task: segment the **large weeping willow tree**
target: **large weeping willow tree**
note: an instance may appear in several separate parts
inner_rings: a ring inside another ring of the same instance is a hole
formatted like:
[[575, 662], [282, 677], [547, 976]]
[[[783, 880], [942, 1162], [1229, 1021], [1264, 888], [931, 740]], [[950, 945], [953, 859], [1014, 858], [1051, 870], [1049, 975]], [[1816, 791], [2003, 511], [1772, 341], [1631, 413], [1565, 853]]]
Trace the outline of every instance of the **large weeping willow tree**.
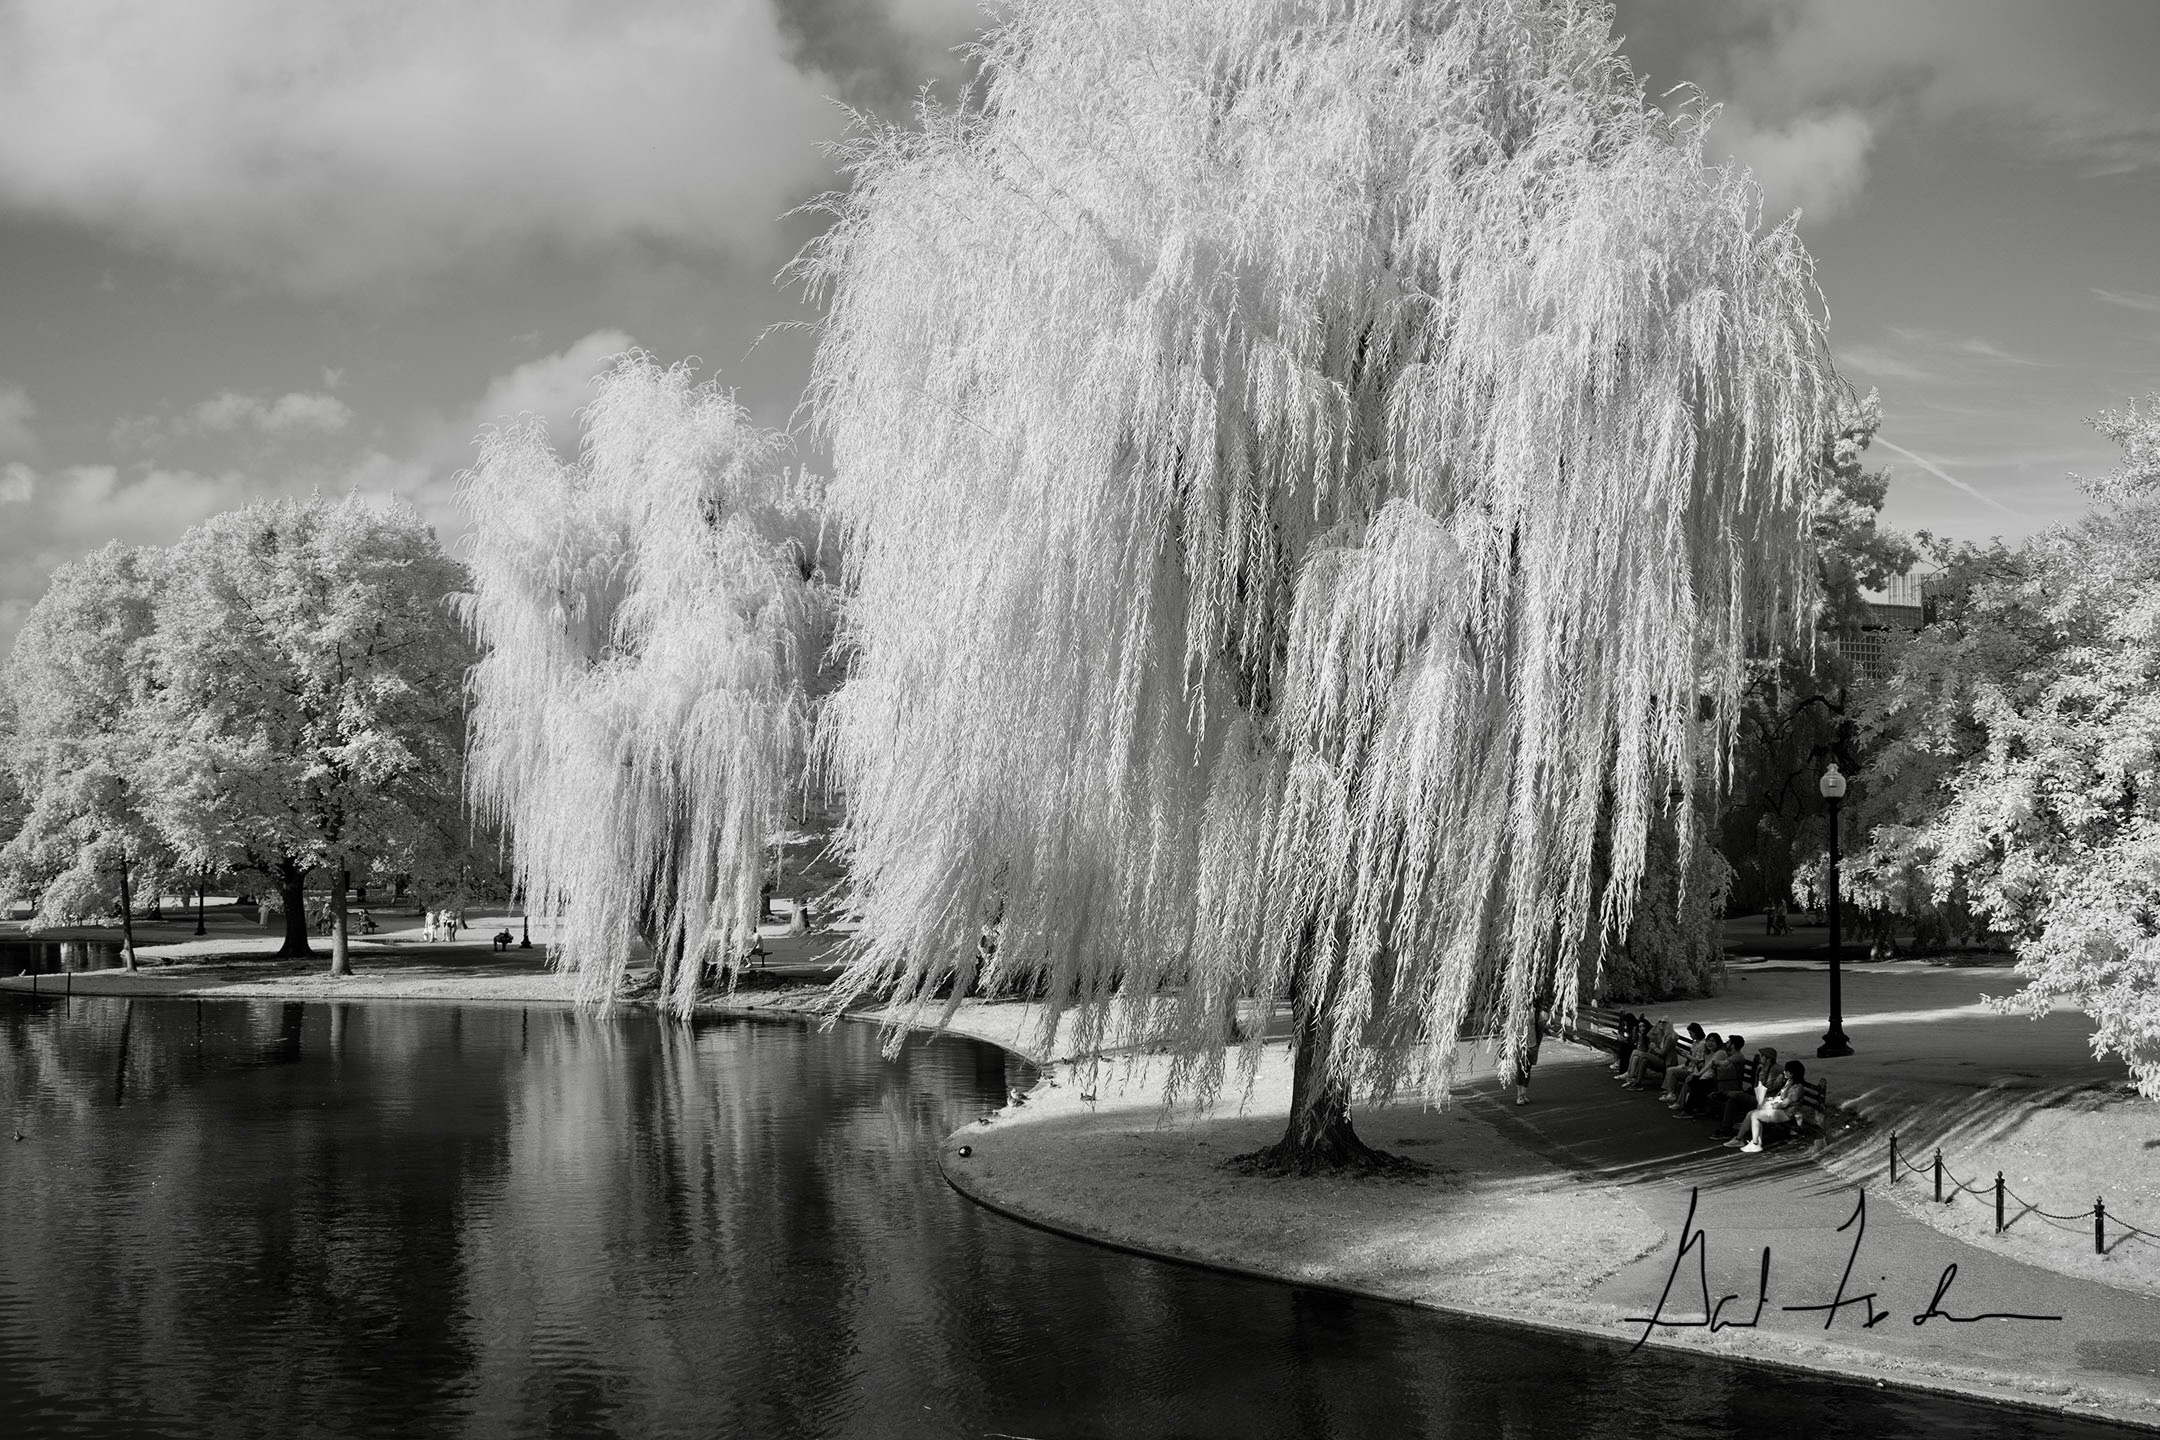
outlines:
[[1225, 1081], [1232, 1016], [1245, 997], [1296, 997], [1294, 1116], [1274, 1159], [1304, 1167], [1363, 1157], [1347, 1117], [1352, 1096], [1443, 1095], [1465, 1027], [1498, 1033], [1510, 1061], [1542, 992], [1572, 1006], [1608, 934], [1625, 932], [1654, 827], [1692, 851], [1697, 774], [1711, 775], [1749, 631], [1801, 622], [1810, 603], [1804, 526], [1838, 392], [1809, 258], [1789, 224], [1765, 229], [1752, 182], [1702, 164], [1700, 111], [1661, 115], [1614, 51], [1607, 7], [1546, 0], [1017, 0], [984, 45], [982, 92], [909, 128], [860, 134], [831, 231], [800, 262], [809, 290], [828, 303], [810, 397], [836, 466], [829, 497], [848, 544], [850, 678], [828, 713], [864, 930], [847, 985], [915, 1002], [986, 979], [1034, 983], [1091, 1038], [1171, 1046], [1173, 1093], [1206, 1101]]
[[812, 564], [815, 529], [783, 436], [757, 430], [729, 395], [632, 353], [599, 382], [578, 460], [561, 462], [536, 420], [487, 435], [461, 493], [475, 529], [467, 617], [487, 653], [471, 674], [471, 786], [482, 813], [506, 827], [528, 905], [561, 921], [555, 963], [577, 973], [582, 998], [605, 1002], [619, 993], [635, 939], [651, 947], [664, 1004], [687, 1011], [708, 962], [727, 968], [755, 942], [761, 885], [799, 777], [809, 721], [805, 679], [818, 665], [826, 622], [822, 583]]

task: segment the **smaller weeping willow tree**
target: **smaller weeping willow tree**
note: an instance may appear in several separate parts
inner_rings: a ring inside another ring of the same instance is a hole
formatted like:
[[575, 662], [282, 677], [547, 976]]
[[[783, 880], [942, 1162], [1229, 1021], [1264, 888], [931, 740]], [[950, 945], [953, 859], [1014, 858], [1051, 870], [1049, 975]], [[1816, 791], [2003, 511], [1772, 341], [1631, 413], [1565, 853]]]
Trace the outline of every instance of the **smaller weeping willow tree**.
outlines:
[[772, 837], [786, 824], [810, 724], [806, 679], [819, 662], [827, 620], [823, 583], [814, 565], [815, 520], [784, 436], [756, 429], [729, 394], [633, 352], [599, 381], [578, 459], [565, 464], [532, 419], [483, 437], [479, 463], [462, 478], [461, 495], [474, 527], [465, 616], [487, 653], [471, 674], [471, 791], [478, 809], [507, 830], [528, 906], [559, 921], [555, 963], [577, 975], [580, 998], [603, 1003], [620, 994], [634, 939], [652, 948], [663, 1003], [680, 1014], [692, 1006], [708, 961], [727, 968], [754, 943]]

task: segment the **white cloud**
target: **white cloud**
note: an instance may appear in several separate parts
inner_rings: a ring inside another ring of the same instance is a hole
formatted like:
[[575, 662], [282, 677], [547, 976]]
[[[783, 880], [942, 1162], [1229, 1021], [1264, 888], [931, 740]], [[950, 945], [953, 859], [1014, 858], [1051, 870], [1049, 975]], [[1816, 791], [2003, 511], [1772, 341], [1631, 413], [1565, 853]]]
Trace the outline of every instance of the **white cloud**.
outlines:
[[844, 125], [820, 75], [793, 64], [770, 0], [467, 0], [457, 5], [349, 5], [336, 0], [197, 0], [181, 7], [122, 0], [14, 0], [0, 12], [0, 203], [89, 225], [214, 269], [312, 292], [348, 289], [387, 276], [423, 274], [480, 256], [544, 245], [591, 254], [626, 241], [655, 241], [703, 250], [770, 247], [774, 219], [830, 173], [816, 146]]
[[1923, 387], [1949, 386], [1966, 395], [1981, 390], [2004, 389], [2007, 394], [2032, 383], [2032, 377], [2018, 372], [2061, 369], [2057, 362], [2016, 353], [1984, 337], [1912, 325], [1885, 325], [1878, 340], [1836, 345], [1840, 365], [1872, 378]]
[[578, 434], [576, 415], [592, 398], [592, 383], [614, 357], [635, 347], [635, 341], [623, 330], [610, 328], [593, 331], [559, 352], [525, 363], [491, 379], [482, 396], [458, 422], [458, 444], [469, 455], [469, 444], [482, 426], [504, 424], [527, 414], [545, 421], [551, 439], [559, 448], [575, 448]]
[[174, 423], [162, 415], [121, 415], [112, 423], [107, 434], [108, 445], [115, 451], [149, 450], [167, 443], [174, 429]]
[[1836, 351], [1840, 365], [1876, 379], [1922, 383], [1939, 378], [1935, 372], [1904, 356], [1895, 354], [1880, 345], [1864, 344], [1838, 345]]
[[180, 414], [123, 415], [110, 426], [107, 440], [116, 451], [151, 451], [192, 436], [250, 434], [283, 440], [300, 434], [334, 434], [347, 428], [354, 417], [351, 408], [333, 395], [317, 392], [291, 392], [274, 398], [227, 390], [192, 406]]
[[[1663, 80], [1686, 79], [1742, 112], [1745, 135], [1734, 134], [1732, 144], [1769, 177], [1789, 165], [1802, 192], [1813, 183], [1818, 200], [1849, 204], [1855, 196], [1856, 161], [1865, 155], [1856, 120], [1880, 133], [1917, 122], [1984, 130], [2016, 150], [2096, 176], [2160, 168], [2160, 109], [2151, 80], [2151, 56], [2160, 40], [2160, 6], [2095, 0], [1889, 0], [1618, 0], [1621, 32], [1654, 48], [1668, 47], [1673, 70]], [[1762, 145], [1760, 158], [1743, 141]]]
[[191, 422], [202, 429], [220, 433], [246, 429], [269, 435], [283, 435], [301, 431], [335, 432], [344, 429], [353, 416], [348, 405], [327, 393], [291, 392], [272, 400], [228, 391], [193, 407], [189, 414]]
[[1913, 351], [1930, 355], [1982, 361], [1994, 366], [2007, 366], [2042, 369], [2055, 368], [2055, 362], [2019, 354], [1983, 337], [1912, 325], [1894, 324], [1886, 327], [1886, 334]]
[[2160, 314], [2160, 295], [2133, 291], [2118, 291], [2092, 286], [2091, 294], [2112, 306], [2150, 314]]
[[17, 386], [0, 383], [0, 456], [25, 457], [36, 454], [38, 447], [38, 438], [31, 424], [37, 413], [35, 406], [25, 391]]
[[1764, 193], [1766, 215], [1778, 218], [1798, 208], [1806, 219], [1820, 222], [1841, 213], [1862, 192], [1868, 173], [1867, 159], [1875, 138], [1874, 125], [1863, 113], [1849, 107], [1803, 115], [1781, 125], [1759, 126], [1743, 112], [1729, 107], [1721, 112], [1707, 139], [1712, 151], [1728, 146], [1733, 158], [1753, 172]]
[[490, 377], [476, 400], [448, 415], [422, 420], [405, 447], [368, 450], [341, 467], [336, 484], [371, 494], [400, 496], [411, 502], [451, 546], [464, 529], [464, 518], [456, 500], [456, 477], [476, 460], [476, 443], [484, 428], [512, 423], [524, 415], [541, 419], [557, 449], [574, 454], [581, 432], [576, 415], [592, 399], [592, 382], [617, 355], [637, 347], [634, 339], [622, 329], [604, 328], [589, 333], [561, 349]]

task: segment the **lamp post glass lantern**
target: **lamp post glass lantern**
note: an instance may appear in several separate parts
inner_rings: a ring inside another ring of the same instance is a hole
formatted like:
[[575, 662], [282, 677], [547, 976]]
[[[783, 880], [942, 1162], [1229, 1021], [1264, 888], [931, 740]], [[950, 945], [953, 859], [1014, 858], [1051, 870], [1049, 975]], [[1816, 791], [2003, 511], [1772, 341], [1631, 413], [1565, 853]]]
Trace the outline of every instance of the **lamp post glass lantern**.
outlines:
[[1846, 778], [1833, 760], [1821, 776], [1819, 788], [1828, 808], [1829, 836], [1829, 872], [1827, 888], [1827, 909], [1830, 969], [1829, 1006], [1829, 1027], [1817, 1052], [1819, 1058], [1851, 1055], [1853, 1050], [1842, 1028], [1840, 891], [1839, 882], [1840, 858], [1839, 851], [1840, 805], [1847, 788]]

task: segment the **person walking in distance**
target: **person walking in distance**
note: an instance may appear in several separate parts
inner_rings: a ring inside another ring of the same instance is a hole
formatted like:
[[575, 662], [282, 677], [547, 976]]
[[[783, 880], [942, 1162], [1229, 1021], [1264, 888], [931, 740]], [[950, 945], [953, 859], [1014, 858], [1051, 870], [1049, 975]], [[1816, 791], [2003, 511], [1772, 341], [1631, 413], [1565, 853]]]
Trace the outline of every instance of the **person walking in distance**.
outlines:
[[1536, 1064], [1544, 1029], [1546, 1013], [1552, 1003], [1553, 998], [1549, 993], [1540, 995], [1534, 1002], [1527, 1042], [1518, 1056], [1515, 1075], [1516, 1097], [1515, 1103], [1519, 1106], [1529, 1104], [1529, 1087], [1533, 1068]]

